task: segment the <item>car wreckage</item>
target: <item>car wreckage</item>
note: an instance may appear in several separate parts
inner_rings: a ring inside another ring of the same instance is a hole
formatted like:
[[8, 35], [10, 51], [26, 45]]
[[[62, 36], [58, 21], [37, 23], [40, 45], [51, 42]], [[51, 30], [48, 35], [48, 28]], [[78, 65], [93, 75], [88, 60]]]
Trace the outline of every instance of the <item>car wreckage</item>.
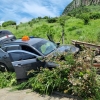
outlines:
[[[58, 66], [56, 63], [50, 62], [49, 61], [47, 62], [40, 59], [44, 59], [42, 58], [46, 57], [52, 54], [53, 55], [55, 56], [56, 54], [56, 52], [61, 53], [66, 52], [77, 53], [79, 50], [79, 48], [78, 48], [73, 45], [61, 45], [60, 47], [59, 43], [55, 43], [49, 40], [47, 40], [42, 38], [32, 37], [24, 36], [20, 39], [15, 39], [11, 41], [3, 43], [1, 46], [0, 51], [0, 71], [16, 71], [18, 75], [19, 74], [22, 73], [23, 69], [24, 70], [23, 74], [25, 74], [24, 72], [34, 69], [32, 70], [39, 70], [41, 66], [42, 67], [44, 68], [46, 67], [52, 69], [50, 68], [54, 68]], [[10, 38], [8, 37], [7, 37], [8, 39]]]

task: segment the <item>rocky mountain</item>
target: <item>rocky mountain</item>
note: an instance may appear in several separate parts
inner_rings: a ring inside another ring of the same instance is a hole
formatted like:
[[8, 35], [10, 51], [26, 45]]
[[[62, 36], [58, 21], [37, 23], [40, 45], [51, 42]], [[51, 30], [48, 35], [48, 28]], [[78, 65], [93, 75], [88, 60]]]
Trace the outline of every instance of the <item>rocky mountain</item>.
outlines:
[[64, 10], [62, 14], [63, 15], [67, 14], [67, 13], [76, 8], [79, 7], [93, 5], [100, 5], [100, 0], [73, 0]]

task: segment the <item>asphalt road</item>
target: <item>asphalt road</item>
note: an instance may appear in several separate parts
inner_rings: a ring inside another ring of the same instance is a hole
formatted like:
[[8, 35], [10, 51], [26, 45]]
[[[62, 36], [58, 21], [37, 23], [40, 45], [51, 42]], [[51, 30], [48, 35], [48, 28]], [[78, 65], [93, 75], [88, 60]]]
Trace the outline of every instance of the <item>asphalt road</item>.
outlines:
[[11, 91], [11, 88], [3, 88], [5, 89], [0, 89], [0, 100], [77, 100], [75, 99], [69, 98], [59, 95], [56, 94], [51, 96], [43, 95], [37, 94], [39, 93], [31, 92], [31, 90], [27, 89], [28, 90], [23, 90], [17, 91], [19, 90], [13, 91]]

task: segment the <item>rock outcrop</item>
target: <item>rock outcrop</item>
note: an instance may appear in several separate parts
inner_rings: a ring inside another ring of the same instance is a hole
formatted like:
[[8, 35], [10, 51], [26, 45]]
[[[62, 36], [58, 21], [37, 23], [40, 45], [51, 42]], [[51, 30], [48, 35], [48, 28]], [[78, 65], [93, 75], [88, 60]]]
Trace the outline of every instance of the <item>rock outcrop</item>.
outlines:
[[67, 13], [76, 8], [79, 7], [85, 6], [94, 5], [100, 4], [100, 0], [73, 0], [64, 10], [62, 14], [63, 15], [67, 14]]

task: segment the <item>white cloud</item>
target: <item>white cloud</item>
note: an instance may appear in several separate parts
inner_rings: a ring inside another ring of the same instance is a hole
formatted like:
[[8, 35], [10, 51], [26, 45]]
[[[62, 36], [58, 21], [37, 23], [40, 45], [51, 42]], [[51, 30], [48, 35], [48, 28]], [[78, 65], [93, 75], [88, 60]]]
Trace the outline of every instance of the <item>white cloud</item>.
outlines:
[[46, 0], [48, 1], [44, 0], [15, 0], [17, 1], [11, 0], [0, 0], [0, 20], [2, 21], [13, 20], [17, 22], [22, 22], [26, 21], [24, 22], [28, 21], [33, 18], [46, 16], [55, 17], [61, 15], [62, 12], [67, 5], [67, 4], [71, 2], [73, 0]]
[[25, 18], [20, 19], [20, 21], [16, 23], [19, 24], [20, 22], [24, 23], [30, 21], [30, 18], [29, 18], [23, 17]]
[[24, 3], [24, 7], [23, 12], [25, 12], [35, 17], [40, 16], [47, 16], [45, 15], [49, 16], [53, 16], [52, 17], [56, 16], [56, 13], [52, 13], [54, 12], [49, 10], [51, 9], [48, 9], [48, 7], [36, 4], [32, 3]]
[[1, 24], [5, 21], [0, 21], [0, 25], [3, 25]]

